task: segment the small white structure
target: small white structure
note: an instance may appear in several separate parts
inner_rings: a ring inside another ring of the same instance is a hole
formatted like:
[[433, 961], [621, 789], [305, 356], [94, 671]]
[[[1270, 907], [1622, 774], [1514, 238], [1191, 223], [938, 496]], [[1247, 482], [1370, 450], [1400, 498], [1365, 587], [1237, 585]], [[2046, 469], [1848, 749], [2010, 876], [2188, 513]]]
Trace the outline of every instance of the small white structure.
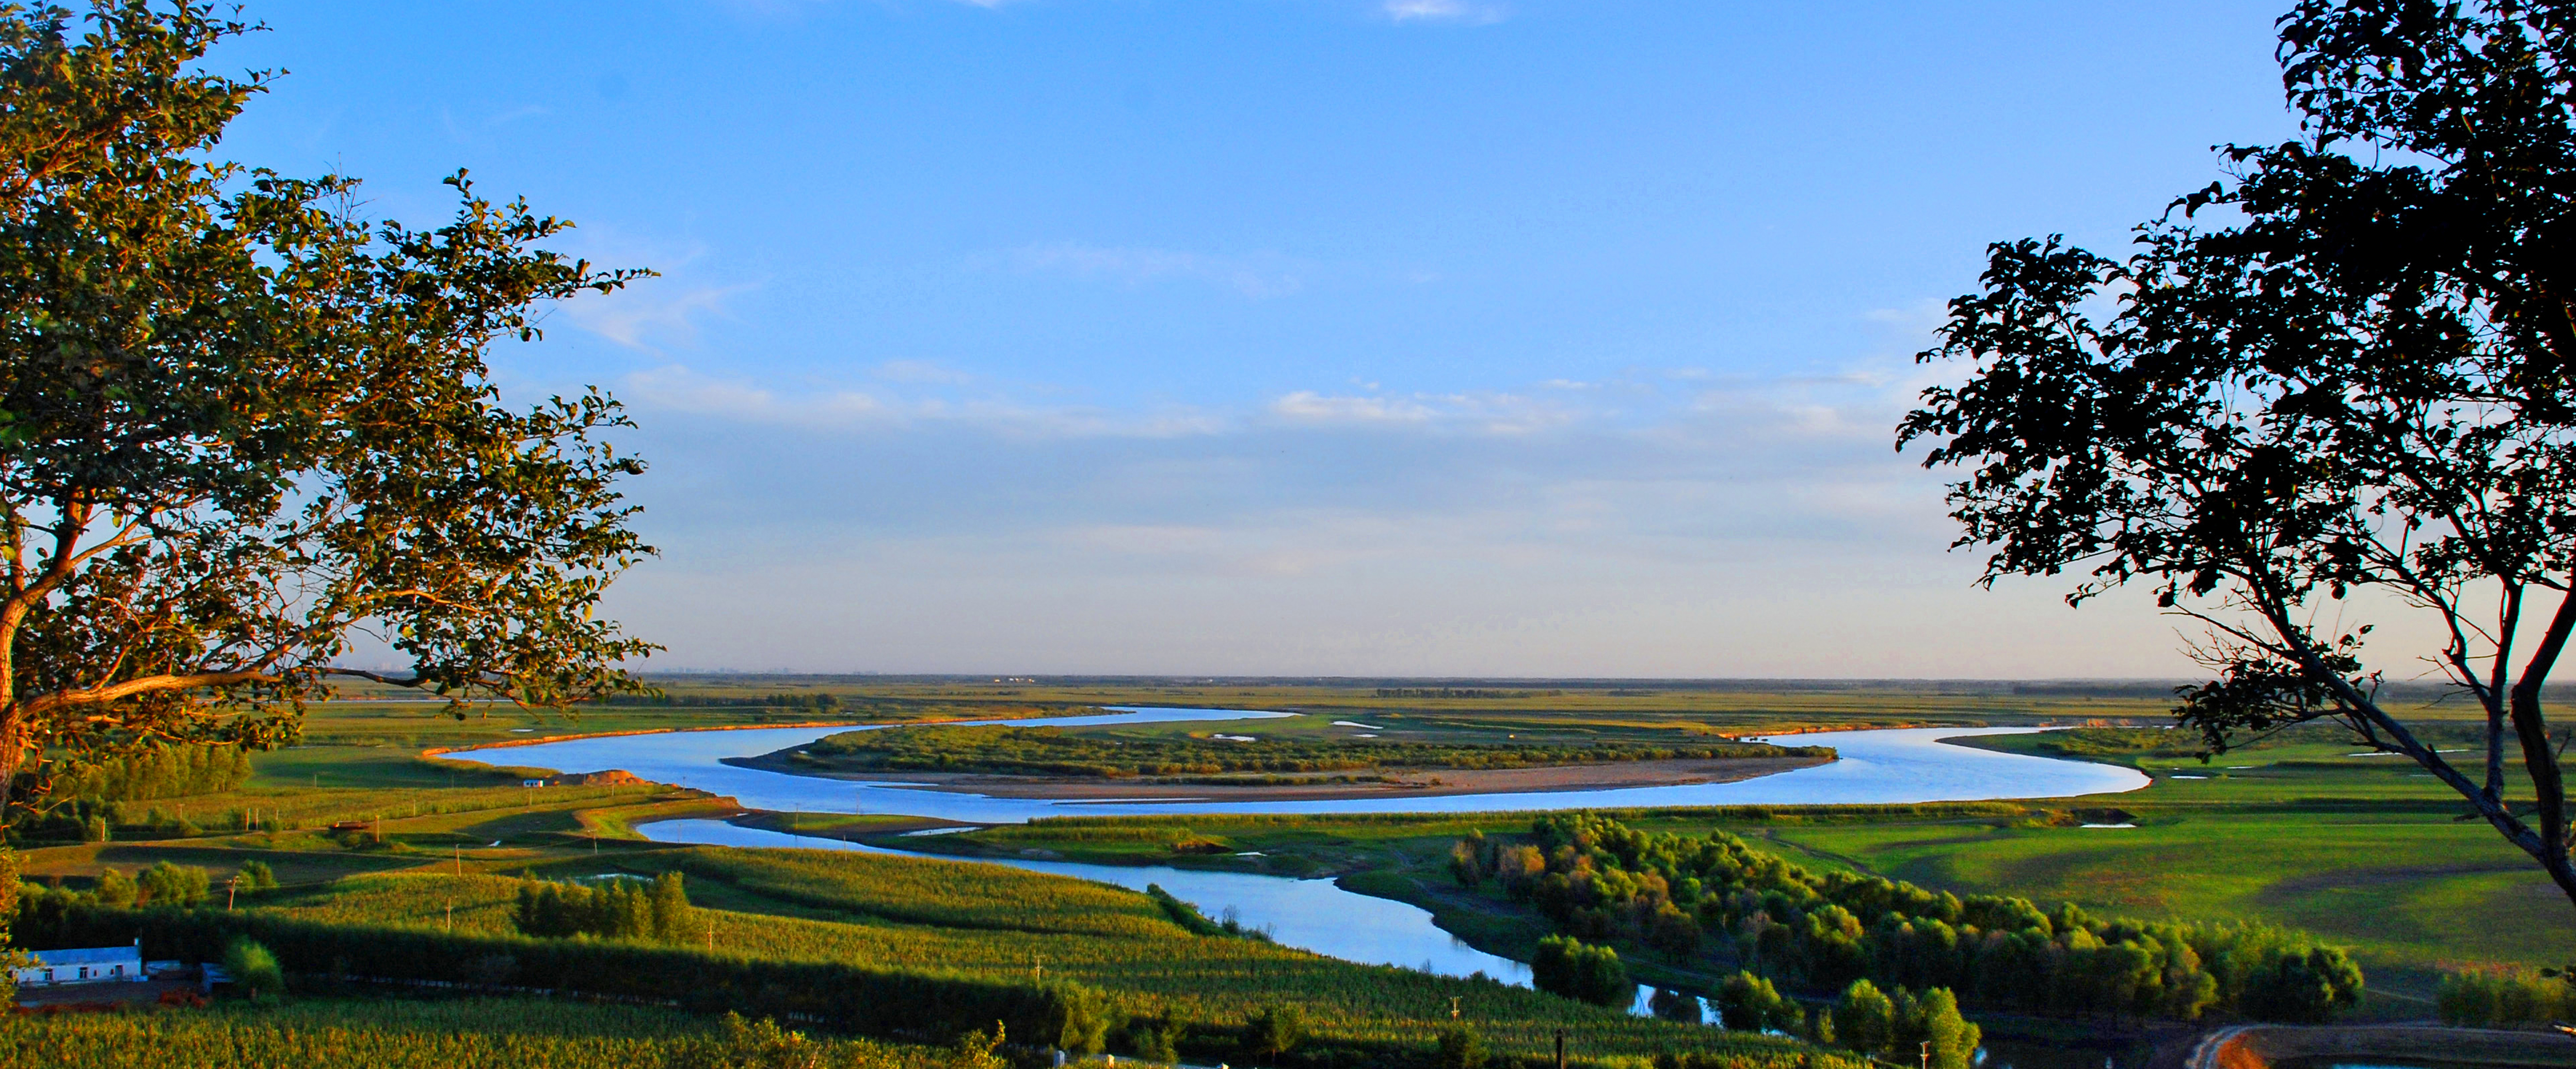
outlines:
[[104, 982], [141, 982], [149, 979], [141, 956], [139, 939], [131, 946], [36, 951], [31, 953], [36, 963], [16, 969], [16, 983], [22, 987]]

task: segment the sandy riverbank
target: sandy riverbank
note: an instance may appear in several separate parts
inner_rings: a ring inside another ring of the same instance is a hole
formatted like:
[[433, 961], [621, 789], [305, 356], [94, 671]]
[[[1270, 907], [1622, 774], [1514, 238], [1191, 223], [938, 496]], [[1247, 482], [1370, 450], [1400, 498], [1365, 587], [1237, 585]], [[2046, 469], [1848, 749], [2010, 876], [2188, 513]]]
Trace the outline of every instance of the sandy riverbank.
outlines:
[[822, 773], [774, 755], [723, 759], [728, 765], [784, 774], [858, 782], [914, 784], [926, 789], [1007, 798], [1050, 800], [1159, 800], [1289, 801], [1571, 791], [1734, 782], [1826, 763], [1828, 759], [1807, 757], [1623, 762], [1485, 770], [1409, 770], [1386, 773], [1387, 782], [1278, 785], [1251, 783], [1239, 786], [1203, 782], [1159, 783], [1146, 778], [1050, 777], [908, 771], [873, 773]]

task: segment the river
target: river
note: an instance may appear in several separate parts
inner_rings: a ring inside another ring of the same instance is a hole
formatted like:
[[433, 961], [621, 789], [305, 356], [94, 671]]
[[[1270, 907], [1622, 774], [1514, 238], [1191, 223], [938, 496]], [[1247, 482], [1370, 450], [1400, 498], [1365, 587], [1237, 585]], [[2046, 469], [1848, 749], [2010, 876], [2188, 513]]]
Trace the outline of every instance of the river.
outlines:
[[[1190, 800], [1068, 802], [1003, 798], [885, 783], [852, 783], [723, 765], [721, 758], [763, 754], [855, 728], [810, 727], [676, 732], [587, 738], [450, 753], [457, 760], [581, 771], [618, 768], [648, 779], [728, 795], [750, 808], [778, 811], [899, 813], [973, 823], [1014, 823], [1054, 814], [1481, 812], [1758, 804], [1901, 803], [2071, 796], [2132, 791], [2150, 782], [2135, 770], [2001, 753], [1945, 744], [1940, 739], [2039, 730], [2026, 728], [1889, 729], [1816, 733], [1771, 741], [1834, 746], [1840, 761], [1731, 783], [1530, 793], [1257, 802]], [[1141, 889], [1153, 882], [1212, 917], [1233, 916], [1290, 946], [1360, 963], [1394, 965], [1461, 977], [1479, 973], [1526, 987], [1526, 964], [1480, 951], [1438, 928], [1428, 912], [1408, 904], [1343, 890], [1330, 880], [1303, 880], [1251, 874], [1017, 859], [985, 859], [989, 862]], [[674, 820], [639, 825], [638, 831], [656, 841], [754, 847], [798, 847], [923, 856], [861, 844], [741, 827], [717, 820]], [[1293, 714], [1243, 710], [1124, 708], [1108, 714], [983, 723], [1027, 723], [1053, 726], [1182, 721], [1255, 721]], [[1651, 989], [1640, 987], [1633, 1011], [1643, 1013]]]
[[[1941, 744], [1938, 739], [2040, 730], [2028, 728], [1935, 728], [1822, 732], [1771, 741], [1834, 746], [1842, 759], [1828, 764], [1727, 783], [1544, 792], [1247, 802], [1202, 800], [1057, 800], [995, 797], [888, 782], [865, 783], [774, 773], [722, 764], [721, 758], [762, 755], [846, 731], [880, 729], [843, 726], [669, 732], [588, 738], [458, 751], [445, 756], [461, 760], [577, 771], [622, 769], [651, 780], [732, 796], [749, 808], [780, 811], [889, 813], [932, 817], [968, 823], [1017, 823], [1044, 816], [1240, 813], [1488, 812], [1715, 805], [1899, 803], [2072, 796], [2121, 792], [2147, 786], [2148, 779], [2133, 769], [2015, 755]], [[1107, 714], [973, 723], [1066, 726], [1182, 721], [1235, 722], [1283, 717], [1293, 714], [1241, 710], [1130, 708]]]

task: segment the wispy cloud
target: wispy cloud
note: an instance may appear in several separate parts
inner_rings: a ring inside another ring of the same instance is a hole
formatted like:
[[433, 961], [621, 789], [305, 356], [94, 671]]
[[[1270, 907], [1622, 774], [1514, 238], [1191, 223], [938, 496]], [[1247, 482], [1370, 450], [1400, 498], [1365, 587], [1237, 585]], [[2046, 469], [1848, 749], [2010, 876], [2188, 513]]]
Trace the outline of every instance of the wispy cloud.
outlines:
[[1386, 16], [1398, 22], [1431, 21], [1483, 25], [1498, 22], [1507, 17], [1507, 11], [1499, 4], [1472, 2], [1468, 0], [1384, 0], [1381, 9]]
[[1133, 285], [1171, 278], [1187, 279], [1219, 285], [1256, 300], [1290, 296], [1304, 289], [1311, 265], [1273, 254], [1221, 255], [1153, 248], [1099, 246], [1073, 242], [1032, 244], [1012, 251], [1003, 259], [1018, 271], [1059, 273], [1076, 277], [1116, 280]]
[[564, 306], [574, 324], [628, 348], [656, 352], [666, 345], [687, 345], [696, 342], [698, 317], [726, 314], [729, 299], [758, 288], [751, 284], [673, 287], [648, 278], [612, 294], [578, 298]]
[[1509, 393], [1418, 394], [1409, 396], [1361, 395], [1332, 395], [1311, 391], [1295, 391], [1279, 397], [1268, 406], [1269, 415], [1293, 424], [1409, 424], [1501, 434], [1521, 434], [1578, 421], [1586, 413], [1564, 405]]
[[712, 415], [757, 422], [814, 422], [880, 415], [888, 408], [877, 398], [859, 391], [829, 391], [783, 400], [771, 390], [737, 380], [714, 378], [678, 364], [630, 374], [618, 393], [631, 404], [677, 412]]
[[[830, 670], [1711, 675], [2151, 674], [2168, 643], [2154, 614], [2066, 613], [2051, 589], [1974, 592], [1975, 556], [1949, 554], [1937, 480], [1888, 450], [1888, 428], [1901, 401], [1866, 373], [1677, 382], [1650, 371], [1583, 393], [1395, 394], [1365, 387], [1296, 391], [1234, 410], [1143, 414], [987, 399], [913, 398], [882, 377], [861, 391], [757, 385], [666, 368], [631, 384], [649, 437], [634, 444], [657, 468], [636, 486], [650, 535], [666, 556], [619, 585], [622, 616], [675, 648], [669, 664]], [[1653, 411], [1593, 402], [1655, 383], [1666, 401]], [[1522, 433], [1482, 433], [1503, 417], [1521, 419]]]

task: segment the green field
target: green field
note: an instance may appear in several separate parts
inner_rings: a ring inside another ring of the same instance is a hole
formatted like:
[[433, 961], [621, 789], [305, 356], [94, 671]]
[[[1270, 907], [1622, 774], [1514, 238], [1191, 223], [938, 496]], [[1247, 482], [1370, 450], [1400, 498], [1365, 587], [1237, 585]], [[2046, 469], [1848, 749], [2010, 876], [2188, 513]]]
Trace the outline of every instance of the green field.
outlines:
[[[1330, 722], [1356, 719], [1405, 744], [1625, 744], [1837, 725], [2159, 723], [2164, 701], [2145, 691], [2023, 693], [2011, 687], [1672, 689], [1625, 686], [1465, 697], [1377, 696], [1373, 687], [810, 681], [758, 679], [670, 681], [668, 705], [610, 706], [569, 718], [498, 711], [457, 721], [428, 706], [354, 702], [316, 707], [299, 747], [255, 756], [249, 782], [219, 794], [118, 803], [115, 842], [19, 844], [31, 880], [84, 888], [108, 865], [130, 873], [162, 859], [207, 868], [219, 882], [248, 858], [271, 864], [286, 887], [238, 906], [319, 921], [507, 934], [519, 878], [683, 871], [728, 953], [1022, 979], [1037, 972], [1097, 986], [1128, 1011], [1232, 1028], [1265, 1004], [1302, 1006], [1323, 1045], [1422, 1045], [1445, 1022], [1451, 1001], [1504, 1052], [1534, 1056], [1558, 1021], [1579, 1023], [1586, 1057], [1631, 1058], [1716, 1039], [1698, 1030], [1626, 1018], [1518, 989], [1344, 963], [1252, 940], [1189, 934], [1144, 896], [1079, 881], [926, 860], [662, 846], [640, 842], [631, 827], [644, 820], [734, 814], [724, 801], [654, 786], [522, 789], [519, 771], [421, 758], [422, 749], [607, 731], [792, 723], [924, 721], [1148, 703], [1310, 711], [1260, 730], [1320, 745], [1354, 730]], [[2257, 919], [2306, 929], [2349, 947], [2371, 972], [2371, 1016], [2421, 1017], [2434, 969], [2463, 962], [2554, 964], [2576, 959], [2566, 903], [2426, 779], [2336, 744], [2308, 743], [2241, 751], [2205, 767], [2177, 750], [2105, 757], [2147, 769], [2156, 783], [2134, 794], [2056, 803], [1626, 814], [1630, 824], [1659, 831], [1731, 830], [1807, 865], [1875, 872], [1937, 888], [2076, 902], [2097, 913], [2157, 919]], [[1544, 928], [1530, 915], [1459, 890], [1446, 872], [1449, 843], [1473, 829], [1504, 836], [1527, 830], [1525, 816], [1197, 817], [1063, 820], [902, 842], [908, 847], [966, 854], [1039, 850], [1075, 860], [1238, 867], [1284, 875], [1336, 874], [1352, 889], [1422, 904], [1478, 947], [1526, 960]], [[921, 821], [842, 815], [752, 814], [749, 821], [856, 837], [919, 828]], [[1639, 951], [1626, 955], [1639, 980], [1707, 991], [1717, 980]], [[1122, 727], [1138, 739], [1185, 738], [1205, 724]], [[1986, 744], [2032, 750], [2049, 740], [2023, 735]]]
[[[339, 998], [265, 1007], [230, 1001], [203, 1009], [169, 1012], [0, 1017], [0, 1064], [58, 1069], [123, 1069], [139, 1065], [189, 1066], [198, 1069], [266, 1069], [277, 1066], [362, 1066], [410, 1069], [690, 1069], [758, 1064], [807, 1064], [848, 1069], [980, 1069], [937, 1049], [814, 1036], [785, 1037], [731, 1032], [719, 1021], [667, 1011], [531, 1000], [464, 999], [444, 1001]], [[781, 1049], [815, 1059], [808, 1064], [757, 1061]]]
[[[1807, 864], [1883, 875], [1938, 889], [2073, 902], [2094, 913], [2150, 920], [2255, 920], [2308, 930], [2348, 948], [2371, 971], [2374, 1016], [2423, 1016], [2436, 970], [2474, 964], [2558, 965], [2576, 959], [2576, 929], [2567, 900], [2520, 854], [2480, 823], [2457, 820], [2466, 808], [2402, 759], [2357, 756], [2342, 742], [2303, 742], [2236, 751], [2202, 766], [2187, 750], [2110, 758], [2146, 770], [2155, 782], [2135, 793], [2051, 802], [1923, 807], [1917, 812], [1879, 813], [1833, 808], [1628, 814], [1628, 824], [1657, 831], [1731, 830]], [[1416, 902], [1439, 911], [1443, 925], [1490, 950], [1523, 956], [1541, 930], [1526, 919], [1501, 915], [1456, 893], [1446, 871], [1448, 844], [1471, 829], [1508, 836], [1528, 829], [1526, 816], [1211, 818], [1054, 820], [909, 843], [917, 848], [960, 853], [1044, 850], [1082, 861], [1260, 868], [1285, 874], [1342, 873], [1354, 888]], [[2042, 753], [2046, 735], [1981, 739], [1992, 748]], [[1209, 857], [1183, 847], [1193, 841], [1223, 845]], [[1646, 971], [1697, 984], [1711, 978]], [[2085, 823], [2128, 823], [2129, 828], [2085, 828]], [[1260, 851], [1262, 859], [1235, 859], [1233, 851]]]

